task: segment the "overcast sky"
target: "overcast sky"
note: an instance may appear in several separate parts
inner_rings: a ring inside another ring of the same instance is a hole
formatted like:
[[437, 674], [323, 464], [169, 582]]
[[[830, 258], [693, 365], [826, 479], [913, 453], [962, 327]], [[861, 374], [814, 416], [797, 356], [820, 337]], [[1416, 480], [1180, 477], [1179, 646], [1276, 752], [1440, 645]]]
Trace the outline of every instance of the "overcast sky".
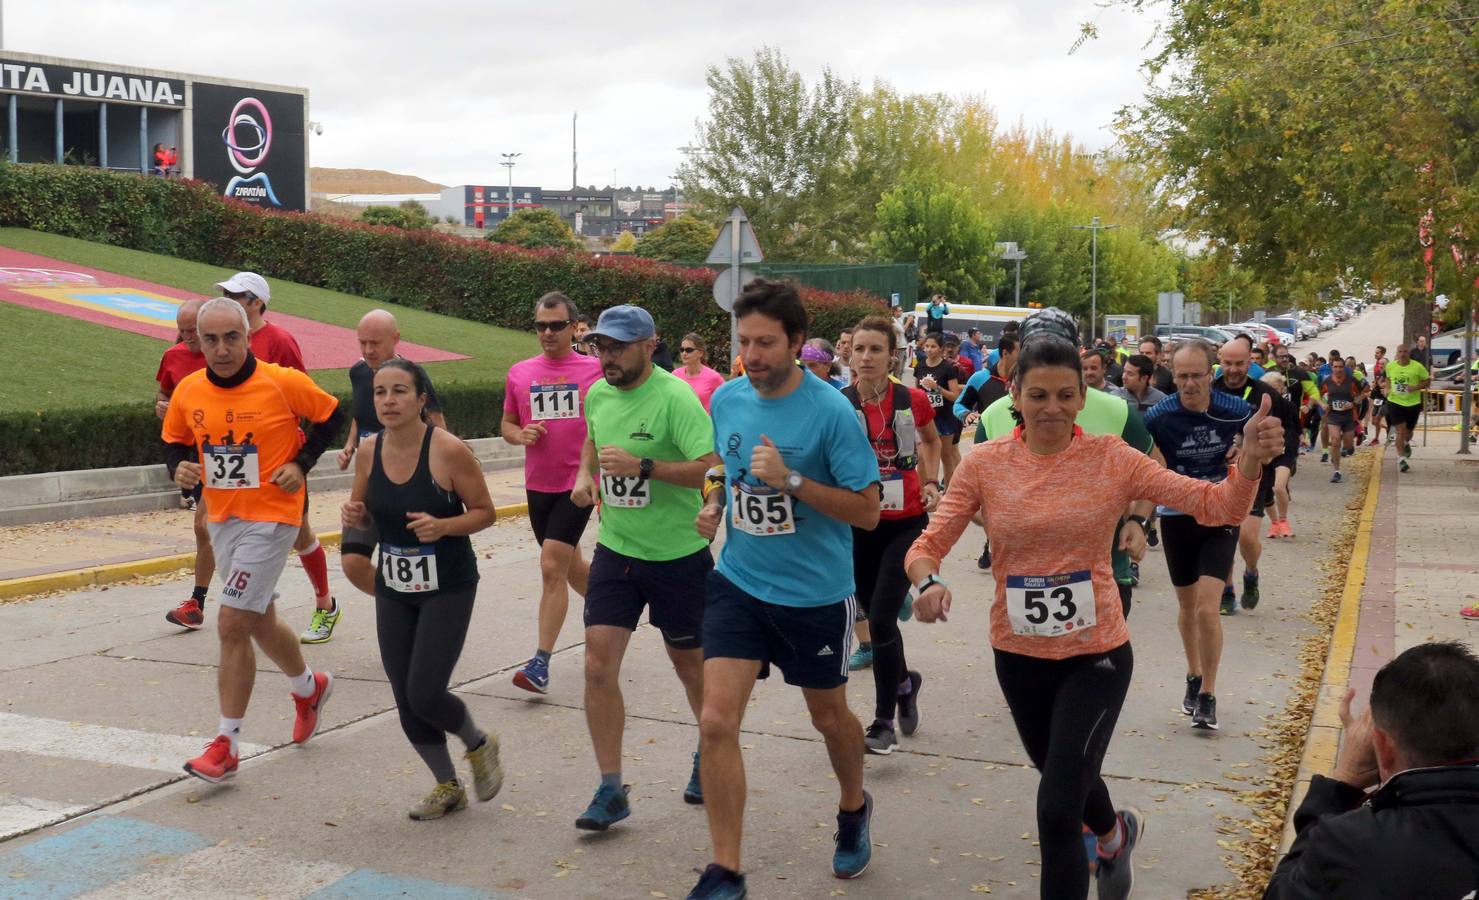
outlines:
[[[363, 2], [259, 0], [253, 4], [139, 2], [135, 0], [12, 0], [4, 5], [4, 49], [304, 87], [310, 91], [311, 118], [322, 123], [324, 134], [311, 139], [313, 165], [386, 169], [448, 184], [505, 182], [499, 152], [521, 152], [515, 182], [553, 188], [570, 186], [571, 112], [579, 111], [580, 183], [666, 185], [707, 104], [705, 70], [729, 56], [749, 57], [760, 45], [775, 45], [810, 79], [825, 66], [866, 86], [881, 78], [903, 91], [983, 94], [1005, 123], [1046, 124], [1097, 150], [1113, 142], [1108, 127], [1116, 108], [1141, 96], [1144, 81], [1138, 69], [1155, 21], [1120, 8], [1101, 9], [1097, 0], [875, 2], [871, 0], [749, 0], [743, 3], [682, 3], [603, 0]], [[1097, 23], [1101, 36], [1068, 55], [1083, 20]]]

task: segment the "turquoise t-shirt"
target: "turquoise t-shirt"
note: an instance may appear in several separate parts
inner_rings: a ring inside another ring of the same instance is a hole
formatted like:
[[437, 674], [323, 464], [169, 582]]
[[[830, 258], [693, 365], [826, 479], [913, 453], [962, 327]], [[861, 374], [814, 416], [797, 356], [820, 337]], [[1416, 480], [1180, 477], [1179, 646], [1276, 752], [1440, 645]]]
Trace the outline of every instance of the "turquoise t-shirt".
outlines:
[[[631, 391], [618, 390], [603, 379], [592, 384], [584, 404], [589, 435], [598, 450], [612, 444], [638, 457], [670, 462], [693, 461], [714, 450], [713, 426], [696, 393], [683, 380], [656, 366], [644, 384]], [[603, 473], [600, 482], [602, 497], [598, 543], [617, 553], [645, 561], [664, 562], [704, 550], [708, 543], [693, 526], [701, 505], [701, 491], [654, 479], [610, 478]]]
[[[839, 602], [854, 594], [851, 526], [817, 511], [795, 497], [790, 498], [792, 527], [787, 527], [782, 500], [747, 472], [753, 450], [763, 434], [776, 445], [788, 467], [821, 484], [859, 491], [880, 480], [877, 459], [851, 403], [841, 393], [819, 379], [806, 376], [795, 390], [780, 399], [762, 398], [743, 376], [720, 387], [711, 398], [716, 450], [726, 468], [725, 541], [716, 568], [743, 591], [766, 602], [791, 607], [819, 607]], [[753, 516], [753, 531], [765, 532], [773, 514], [780, 530], [773, 533], [750, 533], [734, 523], [738, 495], [741, 516]]]

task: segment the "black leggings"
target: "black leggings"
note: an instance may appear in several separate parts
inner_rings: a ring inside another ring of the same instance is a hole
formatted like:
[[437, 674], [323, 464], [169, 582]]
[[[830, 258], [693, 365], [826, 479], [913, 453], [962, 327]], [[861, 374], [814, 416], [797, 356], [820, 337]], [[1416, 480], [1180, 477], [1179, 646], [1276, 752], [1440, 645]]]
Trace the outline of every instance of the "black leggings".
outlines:
[[467, 587], [442, 590], [428, 596], [399, 596], [381, 589], [376, 596], [377, 632], [383, 665], [392, 689], [403, 731], [414, 746], [446, 744], [446, 733], [457, 733], [469, 719], [465, 705], [448, 688], [469, 627], [476, 590], [476, 584]]
[[911, 586], [904, 568], [904, 559], [910, 547], [929, 522], [927, 516], [921, 515], [905, 519], [881, 519], [875, 529], [868, 531], [853, 528], [853, 555], [856, 590], [860, 607], [867, 612], [874, 655], [873, 670], [876, 698], [876, 719], [892, 722], [895, 716], [899, 686], [905, 677], [906, 663], [898, 616]]
[[1099, 770], [1128, 689], [1133, 668], [1132, 646], [1127, 642], [1105, 653], [1052, 660], [994, 651], [996, 673], [1027, 754], [1041, 775], [1037, 799], [1037, 821], [1042, 853], [1042, 898], [1086, 897], [1090, 881], [1080, 823], [1086, 824], [1099, 836], [1113, 830], [1117, 817]]

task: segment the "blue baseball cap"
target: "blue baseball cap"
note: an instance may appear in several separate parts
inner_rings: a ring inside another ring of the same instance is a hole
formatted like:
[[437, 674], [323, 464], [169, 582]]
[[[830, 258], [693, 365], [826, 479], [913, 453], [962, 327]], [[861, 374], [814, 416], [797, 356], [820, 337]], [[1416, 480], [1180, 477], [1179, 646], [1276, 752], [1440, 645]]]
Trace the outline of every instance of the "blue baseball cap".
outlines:
[[587, 342], [599, 337], [603, 337], [622, 342], [632, 342], [655, 337], [655, 324], [650, 314], [643, 308], [633, 305], [624, 304], [609, 308], [601, 313], [595, 328], [586, 335]]

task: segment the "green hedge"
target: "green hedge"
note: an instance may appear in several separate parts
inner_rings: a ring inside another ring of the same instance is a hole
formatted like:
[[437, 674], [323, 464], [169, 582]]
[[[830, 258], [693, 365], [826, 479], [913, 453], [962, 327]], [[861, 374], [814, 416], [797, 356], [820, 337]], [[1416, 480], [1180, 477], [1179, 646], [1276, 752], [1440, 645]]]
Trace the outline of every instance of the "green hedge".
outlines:
[[[71, 470], [144, 465], [162, 463], [161, 423], [154, 414], [152, 402], [50, 412], [14, 413], [0, 416], [0, 476]], [[504, 384], [450, 383], [438, 388], [438, 396], [450, 426], [461, 438], [479, 438], [497, 435], [504, 403]], [[348, 392], [336, 393], [347, 415], [351, 415]], [[338, 446], [344, 445], [348, 419], [337, 438]]]

